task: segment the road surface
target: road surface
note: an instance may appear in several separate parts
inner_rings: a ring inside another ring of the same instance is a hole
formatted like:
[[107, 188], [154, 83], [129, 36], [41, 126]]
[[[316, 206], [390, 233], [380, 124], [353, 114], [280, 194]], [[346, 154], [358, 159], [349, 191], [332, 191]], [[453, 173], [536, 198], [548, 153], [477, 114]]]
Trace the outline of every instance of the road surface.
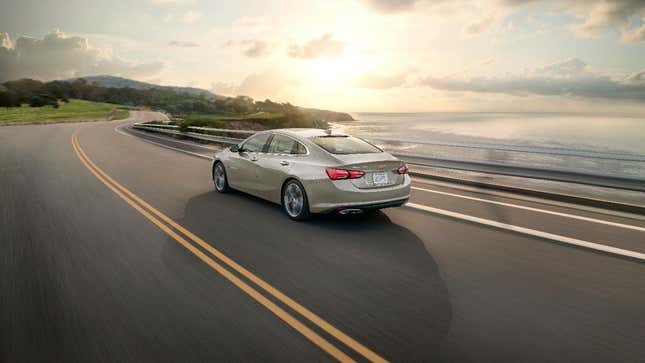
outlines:
[[[526, 361], [644, 361], [645, 353], [645, 263], [641, 260], [525, 234], [524, 230], [537, 231], [639, 254], [645, 253], [645, 217], [591, 209], [415, 179], [411, 203], [519, 228], [514, 231], [412, 207], [389, 209], [375, 215], [318, 217], [307, 223], [291, 222], [277, 206], [241, 193], [222, 195], [213, 191], [209, 160], [155, 145], [116, 128], [131, 121], [0, 127], [0, 362], [61, 361], [296, 361]], [[157, 140], [161, 143], [194, 152], [194, 146]], [[155, 116], [144, 112], [135, 114], [139, 121]]]

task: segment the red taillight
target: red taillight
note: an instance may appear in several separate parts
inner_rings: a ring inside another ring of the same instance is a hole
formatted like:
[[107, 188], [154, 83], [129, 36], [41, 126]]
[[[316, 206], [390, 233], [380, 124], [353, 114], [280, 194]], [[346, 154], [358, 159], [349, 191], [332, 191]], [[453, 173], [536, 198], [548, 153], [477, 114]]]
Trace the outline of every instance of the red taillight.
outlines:
[[349, 176], [349, 172], [346, 170], [331, 168], [327, 168], [326, 171], [327, 174], [331, 180], [336, 180], [347, 179]]
[[331, 168], [327, 168], [326, 171], [327, 174], [331, 180], [353, 179], [362, 177], [365, 173], [362, 171], [354, 170], [350, 170]]
[[407, 174], [409, 170], [407, 166], [407, 165], [404, 164], [397, 169], [397, 173], [400, 174]]

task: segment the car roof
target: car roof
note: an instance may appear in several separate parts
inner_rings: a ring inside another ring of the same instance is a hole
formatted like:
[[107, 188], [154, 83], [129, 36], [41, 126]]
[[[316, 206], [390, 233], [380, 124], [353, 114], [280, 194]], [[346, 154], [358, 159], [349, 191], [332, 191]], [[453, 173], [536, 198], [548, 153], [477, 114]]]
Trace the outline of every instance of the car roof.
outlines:
[[[286, 128], [282, 129], [274, 129], [269, 131], [283, 133], [289, 135], [302, 138], [309, 138], [319, 136], [324, 136], [329, 135], [327, 130], [312, 128]], [[332, 131], [332, 135], [347, 135], [339, 131]]]

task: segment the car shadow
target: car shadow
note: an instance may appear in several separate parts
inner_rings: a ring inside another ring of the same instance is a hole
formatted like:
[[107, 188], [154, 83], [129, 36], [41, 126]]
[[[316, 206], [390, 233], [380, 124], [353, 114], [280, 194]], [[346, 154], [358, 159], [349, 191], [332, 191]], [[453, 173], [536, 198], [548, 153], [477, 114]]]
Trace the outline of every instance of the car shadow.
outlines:
[[[208, 192], [191, 198], [186, 204], [183, 218], [177, 219], [179, 223], [252, 272], [357, 340], [392, 360], [421, 361], [446, 357], [447, 349], [444, 339], [451, 328], [452, 310], [449, 294], [434, 258], [429, 253], [422, 240], [408, 229], [391, 221], [387, 214], [380, 211], [357, 215], [317, 215], [307, 222], [292, 222], [278, 205], [238, 192], [223, 194]], [[182, 270], [189, 253], [170, 237], [162, 255], [167, 264]]]

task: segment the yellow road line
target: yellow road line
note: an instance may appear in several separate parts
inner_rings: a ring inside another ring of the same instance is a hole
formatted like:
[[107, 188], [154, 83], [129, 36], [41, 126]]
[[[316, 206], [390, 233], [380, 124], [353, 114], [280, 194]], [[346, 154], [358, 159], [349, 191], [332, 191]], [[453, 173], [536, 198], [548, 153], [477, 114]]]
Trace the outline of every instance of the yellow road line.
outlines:
[[359, 343], [276, 289], [238, 264], [194, 234], [184, 228], [118, 183], [95, 164], [91, 160], [82, 149], [74, 132], [72, 136], [72, 144], [79, 158], [88, 169], [101, 181], [116, 194], [160, 228], [237, 286], [331, 355], [340, 361], [353, 361], [352, 359], [270, 301], [251, 287], [233, 275], [227, 270], [204, 254], [141, 207], [137, 203], [145, 207], [162, 220], [176, 229], [205, 249], [230, 267], [256, 284], [272, 295], [333, 336], [371, 361], [376, 362], [386, 362], [386, 360]]

